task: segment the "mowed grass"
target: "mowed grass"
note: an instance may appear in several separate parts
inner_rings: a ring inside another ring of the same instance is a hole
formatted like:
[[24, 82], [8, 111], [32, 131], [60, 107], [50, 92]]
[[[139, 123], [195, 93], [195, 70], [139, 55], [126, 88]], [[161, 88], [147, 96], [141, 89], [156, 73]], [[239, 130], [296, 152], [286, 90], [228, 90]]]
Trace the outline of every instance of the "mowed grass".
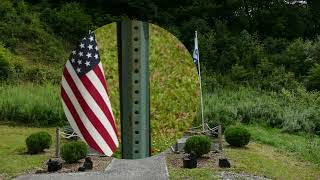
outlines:
[[[10, 179], [22, 173], [36, 168], [41, 167], [42, 163], [54, 154], [55, 132], [55, 128], [35, 128], [18, 126], [14, 127], [9, 125], [1, 124], [0, 127], [0, 164], [1, 162], [0, 169], [0, 178]], [[35, 155], [30, 155], [26, 153], [27, 149], [25, 143], [25, 139], [31, 134], [40, 131], [45, 131], [51, 134], [53, 139], [53, 143], [50, 149], [44, 153], [39, 154]]]
[[275, 147], [280, 150], [284, 152], [288, 152], [294, 154], [298, 158], [305, 161], [309, 161], [319, 165], [320, 168], [320, 137], [318, 136], [305, 133], [293, 134], [283, 133], [281, 130], [273, 128], [264, 128], [260, 126], [256, 125], [245, 126], [251, 133], [253, 141], [254, 140], [261, 143]]
[[297, 157], [293, 154], [287, 152], [279, 151], [279, 149], [271, 146], [265, 145], [256, 142], [252, 142], [245, 148], [234, 148], [226, 146], [224, 150], [225, 154], [232, 162], [232, 167], [230, 171], [268, 177], [268, 178], [277, 179], [320, 179], [320, 169], [318, 165], [306, 161], [302, 161]]
[[188, 169], [180, 168], [175, 168], [170, 165], [168, 165], [169, 175], [169, 179], [172, 180], [182, 180], [180, 179], [189, 180], [214, 180], [219, 179], [217, 175], [217, 169], [203, 168]]
[[[310, 149], [306, 148], [309, 143], [309, 138], [304, 135], [295, 135], [284, 133], [276, 129], [267, 129], [260, 126], [251, 125], [247, 127], [252, 135], [252, 140], [246, 148], [235, 148], [231, 147], [224, 141], [224, 152], [226, 156], [231, 162], [232, 168], [228, 169], [216, 168], [208, 168], [186, 169], [173, 167], [169, 164], [169, 174], [171, 179], [215, 179], [220, 171], [228, 171], [249, 174], [275, 179], [320, 179], [320, 164], [317, 164], [315, 160], [307, 159], [305, 153], [316, 154], [320, 153], [318, 149]], [[318, 141], [320, 138], [318, 137], [312, 141]], [[288, 148], [290, 147], [302, 147], [300, 148]]]

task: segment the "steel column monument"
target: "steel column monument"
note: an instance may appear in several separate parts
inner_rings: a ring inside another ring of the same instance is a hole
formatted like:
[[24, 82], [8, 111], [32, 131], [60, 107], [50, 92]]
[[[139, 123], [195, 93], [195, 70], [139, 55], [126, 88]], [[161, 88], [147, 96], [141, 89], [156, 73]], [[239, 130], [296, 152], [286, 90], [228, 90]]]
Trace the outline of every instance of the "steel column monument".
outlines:
[[127, 20], [118, 23], [117, 26], [119, 69], [120, 98], [121, 122], [121, 134], [122, 154], [122, 158], [127, 159], [135, 159], [147, 157], [151, 156], [150, 151], [151, 147], [150, 140], [150, 104], [149, 81], [149, 54], [148, 50], [149, 46], [149, 23], [133, 20]]

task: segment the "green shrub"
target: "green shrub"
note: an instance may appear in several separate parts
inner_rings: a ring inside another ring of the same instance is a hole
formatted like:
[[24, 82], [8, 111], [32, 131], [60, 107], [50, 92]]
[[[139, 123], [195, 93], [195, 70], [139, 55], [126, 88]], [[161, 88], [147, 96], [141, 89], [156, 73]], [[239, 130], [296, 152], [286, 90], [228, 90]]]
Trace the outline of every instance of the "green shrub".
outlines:
[[63, 159], [68, 163], [74, 163], [81, 159], [85, 158], [87, 154], [87, 147], [85, 143], [80, 141], [75, 141], [73, 142], [69, 142], [65, 144], [61, 147], [61, 155], [62, 159]]
[[11, 71], [10, 61], [12, 58], [12, 56], [10, 52], [4, 47], [3, 46], [0, 41], [0, 80], [4, 80], [8, 79], [8, 77], [10, 76], [12, 69]]
[[232, 66], [231, 69], [231, 74], [232, 80], [237, 81], [243, 81], [247, 80], [249, 75], [246, 68], [244, 66], [237, 64], [236, 64]]
[[36, 154], [43, 151], [44, 149], [49, 148], [52, 143], [52, 138], [50, 134], [46, 132], [39, 132], [37, 133], [32, 134], [26, 139], [26, 143], [28, 151], [28, 152], [32, 154]]
[[210, 151], [211, 145], [211, 141], [209, 137], [201, 135], [197, 136], [195, 136], [188, 138], [185, 144], [184, 149], [185, 152], [188, 153], [194, 152], [197, 156], [197, 157], [201, 157], [202, 155], [206, 154]]
[[243, 127], [239, 126], [230, 126], [226, 129], [225, 134], [225, 138], [226, 140], [231, 146], [242, 147], [248, 144], [250, 140], [251, 135], [248, 130]]
[[306, 78], [306, 87], [310, 90], [320, 90], [320, 65], [318, 64], [316, 64], [309, 70], [308, 75]]

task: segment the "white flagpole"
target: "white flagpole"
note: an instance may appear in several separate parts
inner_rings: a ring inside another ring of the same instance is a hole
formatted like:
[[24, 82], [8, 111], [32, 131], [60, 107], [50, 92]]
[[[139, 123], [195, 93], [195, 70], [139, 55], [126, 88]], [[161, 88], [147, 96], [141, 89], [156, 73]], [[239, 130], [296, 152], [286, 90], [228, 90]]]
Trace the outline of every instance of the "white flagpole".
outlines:
[[[207, 129], [205, 128], [204, 115], [204, 111], [203, 102], [202, 87], [201, 72], [201, 68], [199, 55], [199, 51], [197, 52], [198, 68], [198, 73], [200, 84], [200, 90], [201, 106], [201, 110], [202, 124], [202, 128], [203, 132]], [[198, 51], [198, 44], [197, 31], [195, 31], [195, 47]]]

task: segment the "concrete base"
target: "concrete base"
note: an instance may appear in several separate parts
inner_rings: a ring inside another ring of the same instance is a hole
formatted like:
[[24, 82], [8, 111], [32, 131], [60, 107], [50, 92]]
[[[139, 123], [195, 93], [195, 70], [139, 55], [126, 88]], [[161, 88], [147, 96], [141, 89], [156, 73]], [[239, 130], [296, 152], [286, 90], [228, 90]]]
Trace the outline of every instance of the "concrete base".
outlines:
[[144, 180], [150, 180], [148, 179], [157, 180], [167, 180], [169, 177], [165, 157], [167, 152], [164, 152], [159, 155], [147, 158], [134, 160], [117, 159], [113, 159], [109, 165], [104, 172], [94, 172], [72, 173], [62, 173], [40, 174], [33, 174], [20, 176], [15, 179], [20, 180], [89, 180], [103, 180], [107, 179], [114, 180], [112, 179], [119, 180], [137, 180], [135, 179]]

